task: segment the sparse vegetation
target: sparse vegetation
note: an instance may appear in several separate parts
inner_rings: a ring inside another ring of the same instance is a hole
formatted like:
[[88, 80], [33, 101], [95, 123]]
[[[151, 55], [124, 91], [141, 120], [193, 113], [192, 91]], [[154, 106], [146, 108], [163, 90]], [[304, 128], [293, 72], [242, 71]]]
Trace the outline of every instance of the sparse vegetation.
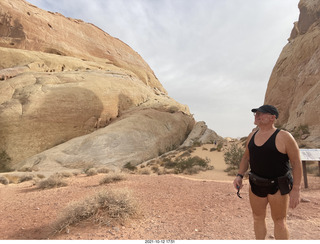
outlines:
[[123, 167], [123, 169], [125, 169], [131, 171], [136, 171], [137, 169], [138, 168], [130, 163], [132, 162], [130, 162], [126, 163]]
[[13, 171], [10, 167], [11, 159], [8, 154], [7, 154], [5, 150], [2, 150], [0, 153], [0, 172], [8, 172]]
[[32, 180], [34, 179], [34, 175], [26, 175], [10, 174], [6, 174], [1, 177], [3, 177], [7, 179], [8, 180], [8, 184], [18, 184], [23, 182]]
[[137, 203], [128, 190], [124, 189], [118, 189], [116, 190], [108, 191], [104, 190], [95, 195], [80, 201], [72, 203], [62, 212], [60, 218], [58, 219], [53, 227], [54, 229], [54, 234], [58, 233], [64, 230], [70, 226], [78, 223], [84, 220], [90, 220], [94, 223], [108, 226], [118, 224], [124, 224], [126, 220], [127, 220], [138, 215], [138, 207]]
[[0, 183], [4, 185], [8, 185], [9, 184], [9, 180], [4, 176], [0, 176]]
[[34, 175], [22, 175], [19, 180], [19, 183], [27, 181], [30, 181], [34, 179]]
[[46, 179], [39, 182], [37, 186], [39, 190], [40, 189], [48, 189], [62, 187], [67, 186], [67, 183], [61, 179], [63, 178], [57, 174], [55, 174]]
[[120, 181], [125, 180], [126, 178], [123, 174], [119, 174], [115, 173], [116, 174], [111, 174], [106, 176], [100, 181], [100, 185], [103, 184], [107, 184]]
[[106, 174], [110, 172], [111, 171], [107, 168], [105, 167], [101, 167], [103, 168], [100, 168], [97, 170], [99, 174], [100, 173]]
[[235, 144], [232, 144], [230, 148], [226, 151], [224, 155], [224, 159], [227, 165], [229, 165], [229, 166], [225, 171], [230, 173], [230, 175], [232, 175], [236, 174], [236, 170], [239, 169], [239, 165], [241, 160], [244, 153], [244, 149], [241, 147]]
[[93, 176], [98, 174], [98, 172], [96, 168], [91, 168], [89, 169], [85, 172], [87, 176]]
[[224, 142], [220, 141], [217, 146], [217, 151], [220, 152], [221, 152], [221, 151], [223, 147], [223, 143]]
[[196, 140], [194, 141], [193, 142], [192, 146], [195, 147], [200, 147], [202, 144], [200, 141]]
[[171, 159], [167, 159], [164, 163], [164, 167], [169, 169], [173, 169], [176, 174], [182, 173], [191, 174], [197, 173], [201, 170], [206, 171], [204, 170], [212, 169], [212, 166], [209, 166], [210, 160], [208, 159], [203, 159], [197, 156], [193, 157], [188, 157], [187, 159], [181, 158], [176, 158], [173, 162]]
[[64, 178], [68, 178], [74, 176], [74, 174], [70, 172], [61, 172], [57, 173], [59, 177]]
[[142, 175], [150, 175], [151, 174], [151, 170], [148, 168], [143, 168], [139, 169], [138, 173]]

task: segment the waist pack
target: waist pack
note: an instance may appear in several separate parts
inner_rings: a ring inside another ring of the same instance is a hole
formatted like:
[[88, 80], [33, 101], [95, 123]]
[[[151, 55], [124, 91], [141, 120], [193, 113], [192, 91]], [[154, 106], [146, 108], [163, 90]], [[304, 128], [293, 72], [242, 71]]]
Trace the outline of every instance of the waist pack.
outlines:
[[250, 182], [258, 186], [267, 187], [277, 186], [279, 189], [282, 195], [288, 194], [291, 191], [293, 183], [293, 179], [290, 171], [288, 171], [285, 175], [277, 178], [271, 179], [263, 178], [251, 172], [249, 174], [249, 178]]
[[276, 179], [271, 179], [263, 178], [251, 172], [249, 172], [249, 178], [251, 182], [252, 180], [252, 183], [258, 186], [262, 186], [266, 187], [273, 186], [276, 184]]

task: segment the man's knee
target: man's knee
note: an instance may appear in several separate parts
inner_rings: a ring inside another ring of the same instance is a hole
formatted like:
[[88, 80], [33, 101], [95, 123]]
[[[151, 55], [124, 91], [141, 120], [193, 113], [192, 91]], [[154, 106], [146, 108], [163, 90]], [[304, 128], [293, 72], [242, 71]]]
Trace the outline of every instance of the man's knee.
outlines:
[[275, 225], [279, 227], [281, 227], [285, 228], [286, 226], [286, 217], [272, 217], [274, 224]]
[[253, 211], [253, 218], [255, 222], [258, 222], [265, 221], [266, 215], [266, 213], [254, 213]]

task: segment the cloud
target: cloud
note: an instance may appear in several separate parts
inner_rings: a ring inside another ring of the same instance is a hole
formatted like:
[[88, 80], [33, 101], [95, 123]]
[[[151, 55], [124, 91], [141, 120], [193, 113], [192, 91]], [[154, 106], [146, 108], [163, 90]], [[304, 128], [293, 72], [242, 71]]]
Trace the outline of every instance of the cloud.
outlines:
[[29, 0], [35, 5], [50, 11], [59, 12], [69, 17], [77, 18], [94, 24], [113, 36], [119, 38], [130, 46], [141, 55], [150, 66], [171, 97], [182, 103], [187, 104], [197, 120], [204, 120], [208, 126], [222, 136], [246, 136], [254, 126], [250, 110], [262, 104], [271, 72], [283, 47], [285, 46], [294, 22], [298, 20], [298, 0], [270, 0], [266, 1], [248, 0], [106, 0], [57, 0], [53, 1], [45, 0]]

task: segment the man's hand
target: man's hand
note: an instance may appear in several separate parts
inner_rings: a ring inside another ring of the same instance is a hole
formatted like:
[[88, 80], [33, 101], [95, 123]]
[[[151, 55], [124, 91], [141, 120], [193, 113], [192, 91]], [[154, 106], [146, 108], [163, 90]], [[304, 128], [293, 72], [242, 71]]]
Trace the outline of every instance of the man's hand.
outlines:
[[236, 190], [238, 190], [239, 187], [241, 189], [243, 187], [242, 182], [242, 178], [239, 176], [237, 176], [233, 182], [233, 184]]
[[291, 190], [289, 194], [290, 198], [289, 207], [293, 209], [300, 203], [300, 189], [298, 188], [293, 187], [293, 189]]

